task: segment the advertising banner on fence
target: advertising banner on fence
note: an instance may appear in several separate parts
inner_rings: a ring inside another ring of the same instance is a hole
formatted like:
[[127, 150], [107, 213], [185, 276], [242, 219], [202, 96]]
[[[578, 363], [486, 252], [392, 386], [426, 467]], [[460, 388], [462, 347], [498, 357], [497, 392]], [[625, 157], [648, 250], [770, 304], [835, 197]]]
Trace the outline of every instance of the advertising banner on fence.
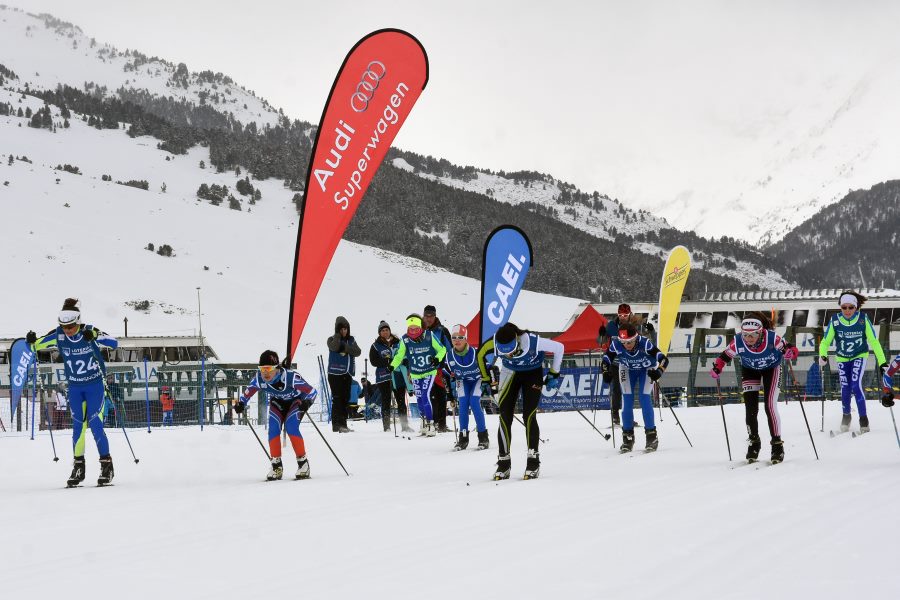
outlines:
[[603, 386], [604, 397], [599, 396], [601, 379], [598, 369], [580, 368], [563, 368], [560, 372], [562, 380], [559, 389], [549, 392], [544, 387], [538, 409], [547, 411], [586, 410], [594, 409], [607, 411], [610, 407], [609, 386]]
[[482, 343], [491, 338], [501, 326], [508, 322], [529, 270], [533, 265], [533, 256], [531, 244], [526, 234], [520, 228], [510, 225], [503, 225], [492, 231], [485, 242], [483, 258], [482, 286], [480, 320], [480, 338]]
[[286, 357], [291, 358], [297, 347], [311, 309], [338, 244], [378, 168], [428, 80], [428, 60], [424, 49], [417, 39], [403, 30], [387, 29], [371, 33], [358, 42], [346, 57], [333, 85], [317, 131], [303, 195], [295, 256]]

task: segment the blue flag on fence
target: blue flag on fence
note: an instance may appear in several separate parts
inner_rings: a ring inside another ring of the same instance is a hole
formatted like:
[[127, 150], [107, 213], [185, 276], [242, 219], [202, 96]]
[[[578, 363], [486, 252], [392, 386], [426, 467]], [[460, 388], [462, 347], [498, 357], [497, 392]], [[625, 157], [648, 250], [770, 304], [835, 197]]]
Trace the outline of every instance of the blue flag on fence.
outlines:
[[533, 263], [532, 247], [526, 234], [520, 228], [510, 225], [503, 225], [494, 230], [488, 237], [484, 245], [480, 323], [480, 339], [482, 343], [491, 338], [501, 326], [508, 322], [518, 296], [524, 284], [527, 274]]
[[807, 372], [806, 386], [805, 390], [808, 397], [823, 396], [823, 384], [821, 374], [821, 372], [817, 363], [813, 362]]
[[10, 348], [10, 374], [11, 418], [15, 415], [18, 404], [23, 394], [24, 387], [28, 381], [29, 370], [34, 363], [35, 353], [26, 342], [24, 338], [19, 338], [14, 341]]

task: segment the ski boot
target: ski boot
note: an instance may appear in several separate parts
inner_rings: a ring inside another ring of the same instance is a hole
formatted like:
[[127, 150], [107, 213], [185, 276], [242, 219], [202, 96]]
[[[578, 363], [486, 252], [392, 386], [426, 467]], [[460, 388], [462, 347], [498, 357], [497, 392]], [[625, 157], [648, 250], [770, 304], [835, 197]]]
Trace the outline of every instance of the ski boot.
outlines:
[[860, 415], [859, 420], [860, 429], [859, 433], [861, 434], [866, 433], [870, 431], [869, 422], [867, 415]]
[[631, 452], [633, 448], [635, 440], [634, 431], [633, 429], [631, 430], [623, 430], [623, 441], [618, 452], [623, 453]]
[[464, 431], [460, 430], [458, 438], [453, 450], [458, 451], [464, 450], [468, 447], [469, 439], [468, 431]]
[[487, 430], [478, 432], [478, 444], [477, 449], [480, 450], [489, 449], [489, 435]]
[[526, 480], [538, 478], [540, 473], [540, 461], [539, 452], [529, 448], [526, 464], [526, 469], [522, 478]]
[[510, 454], [498, 456], [497, 469], [493, 476], [494, 481], [509, 479], [511, 470], [511, 463]]
[[435, 425], [432, 421], [427, 421], [425, 425], [425, 430], [424, 437], [436, 437], [437, 431]]
[[851, 414], [843, 414], [840, 427], [840, 432], [845, 432], [849, 431], [851, 422]]
[[282, 461], [280, 457], [276, 457], [271, 459], [271, 469], [267, 475], [266, 478], [267, 481], [281, 480], [283, 475], [283, 468]]
[[771, 455], [771, 460], [772, 464], [778, 464], [783, 462], [785, 454], [784, 451], [784, 446], [783, 441], [777, 436], [772, 438], [771, 444], [772, 448]]
[[85, 460], [83, 456], [79, 457], [74, 457], [73, 469], [71, 474], [67, 481], [67, 487], [75, 487], [85, 480]]
[[100, 457], [100, 466], [101, 472], [97, 482], [97, 486], [109, 485], [112, 481], [114, 477], [114, 472], [113, 463], [110, 455]]
[[298, 469], [295, 474], [295, 479], [306, 479], [310, 478], [310, 469], [308, 461], [305, 455], [297, 458]]
[[657, 431], [654, 427], [654, 429], [645, 429], [646, 439], [645, 452], [655, 452], [658, 448], [658, 440]]
[[759, 453], [761, 449], [761, 441], [758, 435], [754, 434], [750, 434], [748, 441], [749, 443], [747, 452], [746, 457], [747, 461], [751, 463], [758, 460]]

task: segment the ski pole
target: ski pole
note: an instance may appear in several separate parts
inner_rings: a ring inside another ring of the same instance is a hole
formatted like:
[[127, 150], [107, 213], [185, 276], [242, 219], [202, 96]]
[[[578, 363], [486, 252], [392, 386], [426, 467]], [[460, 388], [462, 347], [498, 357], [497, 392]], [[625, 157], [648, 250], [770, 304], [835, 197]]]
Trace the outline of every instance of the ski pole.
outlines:
[[[795, 393], [800, 404], [803, 416], [809, 435], [816, 459], [819, 460], [819, 457], [817, 451], [805, 411], [803, 400], [805, 400], [805, 391], [803, 398], [800, 398], [799, 391], [796, 391]], [[799, 390], [799, 385], [794, 375], [791, 363], [787, 361], [789, 372], [796, 390]]]
[[[97, 345], [95, 341], [91, 341], [90, 344], [94, 357], [97, 362], [100, 369], [102, 385], [104, 389], [105, 397], [109, 397], [112, 401], [112, 397], [106, 381], [106, 372], [101, 359], [97, 352]], [[123, 418], [120, 424], [129, 448], [132, 454], [135, 464], [139, 464], [139, 460], [135, 454], [133, 448], [128, 437]], [[88, 418], [86, 414], [84, 418]]]
[[824, 432], [824, 420], [825, 396], [824, 373], [822, 368], [819, 364], [818, 367], [820, 377], [822, 398], [821, 403], [821, 423], [820, 432]]
[[[310, 418], [308, 422], [312, 423], [317, 432], [324, 442], [338, 463], [344, 471], [347, 476], [351, 476], [332, 448], [323, 434], [316, 424], [314, 419]], [[307, 414], [308, 408], [302, 413], [300, 418], [302, 421], [302, 416]]]
[[900, 433], [898, 433], [898, 431], [896, 421], [894, 417], [893, 406], [890, 407], [890, 410], [891, 414], [894, 428], [895, 430], [895, 435], [897, 438], [898, 446], [900, 446]]
[[730, 443], [728, 434], [727, 429], [727, 423], [725, 418], [723, 398], [722, 397], [720, 383], [717, 378], [716, 385], [717, 395], [721, 411], [727, 446], [729, 458], [730, 463], [732, 460], [732, 454], [730, 448]]
[[46, 392], [43, 385], [43, 381], [39, 373], [40, 361], [38, 353], [35, 350], [35, 368], [37, 376], [37, 381], [40, 391], [41, 401], [45, 408], [53, 453], [54, 456], [53, 461], [57, 463], [59, 459], [57, 455], [53, 433], [53, 425], [49, 410], [49, 405], [45, 402], [46, 398]]
[[251, 431], [266, 455], [267, 459], [271, 461], [271, 457], [268, 451], [265, 447], [255, 430], [254, 426], [251, 424], [249, 419], [245, 418], [246, 421]]
[[680, 421], [676, 413], [666, 397], [661, 391], [658, 382], [654, 382], [658, 395], [660, 398], [660, 408], [664, 400], [675, 418], [676, 422], [684, 435], [690, 446], [693, 447], [693, 446]]

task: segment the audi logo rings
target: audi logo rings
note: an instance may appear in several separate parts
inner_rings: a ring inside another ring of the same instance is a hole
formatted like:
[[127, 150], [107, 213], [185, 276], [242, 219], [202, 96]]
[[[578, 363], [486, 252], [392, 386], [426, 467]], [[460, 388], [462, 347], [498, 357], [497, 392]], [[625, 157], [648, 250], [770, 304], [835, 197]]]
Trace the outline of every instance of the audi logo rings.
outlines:
[[374, 60], [368, 64], [367, 69], [363, 74], [360, 82], [356, 85], [355, 92], [351, 97], [350, 102], [352, 110], [356, 112], [364, 112], [367, 108], [381, 80], [386, 74], [386, 67], [380, 61]]

